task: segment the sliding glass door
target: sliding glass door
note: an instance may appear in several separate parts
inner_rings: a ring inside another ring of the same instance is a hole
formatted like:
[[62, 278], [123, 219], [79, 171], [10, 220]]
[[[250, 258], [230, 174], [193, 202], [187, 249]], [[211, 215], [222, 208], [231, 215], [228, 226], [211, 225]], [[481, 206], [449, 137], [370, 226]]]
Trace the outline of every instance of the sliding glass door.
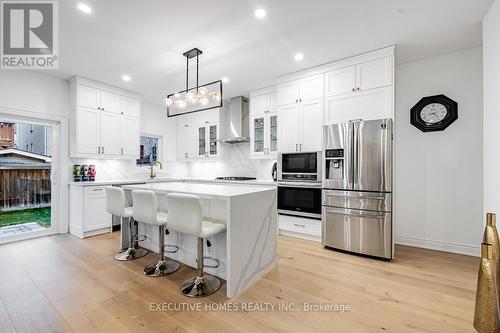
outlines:
[[59, 229], [59, 193], [58, 174], [59, 160], [58, 156], [59, 138], [59, 124], [28, 119], [18, 119], [0, 116], [0, 244], [7, 242], [57, 233]]

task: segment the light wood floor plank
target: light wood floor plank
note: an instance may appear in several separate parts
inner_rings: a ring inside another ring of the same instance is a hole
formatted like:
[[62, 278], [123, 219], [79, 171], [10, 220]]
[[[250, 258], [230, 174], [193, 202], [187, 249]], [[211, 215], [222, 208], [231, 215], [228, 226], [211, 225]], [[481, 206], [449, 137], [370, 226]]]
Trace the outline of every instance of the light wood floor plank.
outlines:
[[[230, 301], [225, 298], [224, 287], [211, 297], [200, 300], [191, 300], [180, 295], [178, 289], [181, 282], [196, 273], [194, 269], [184, 266], [170, 277], [150, 278], [143, 275], [142, 270], [145, 265], [155, 260], [155, 253], [132, 262], [115, 262], [113, 255], [118, 247], [118, 232], [82, 240], [66, 235], [53, 236], [0, 246], [0, 309], [0, 332], [49, 331], [72, 332], [316, 332], [473, 332], [472, 320], [478, 264], [477, 258], [409, 247], [397, 246], [395, 261], [383, 261], [326, 249], [318, 243], [286, 237], [279, 238], [279, 258], [277, 266], [252, 286]], [[292, 303], [301, 310], [304, 303], [344, 303], [352, 306], [352, 311], [343, 313], [328, 312], [278, 311], [253, 312], [249, 311], [150, 311], [150, 303], [194, 304], [198, 303], [208, 306], [221, 306], [233, 303], [239, 306], [248, 302], [267, 303]]]

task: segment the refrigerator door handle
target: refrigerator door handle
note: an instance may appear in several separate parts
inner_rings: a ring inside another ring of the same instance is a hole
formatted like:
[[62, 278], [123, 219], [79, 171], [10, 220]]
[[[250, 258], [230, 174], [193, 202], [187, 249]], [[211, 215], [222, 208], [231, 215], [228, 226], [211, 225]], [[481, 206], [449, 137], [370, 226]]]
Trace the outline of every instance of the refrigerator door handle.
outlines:
[[359, 144], [360, 126], [361, 122], [355, 122], [353, 125], [353, 163], [352, 161], [353, 169], [353, 182], [352, 189], [356, 189], [356, 185], [358, 184], [359, 180], [359, 155], [360, 153], [359, 148]]

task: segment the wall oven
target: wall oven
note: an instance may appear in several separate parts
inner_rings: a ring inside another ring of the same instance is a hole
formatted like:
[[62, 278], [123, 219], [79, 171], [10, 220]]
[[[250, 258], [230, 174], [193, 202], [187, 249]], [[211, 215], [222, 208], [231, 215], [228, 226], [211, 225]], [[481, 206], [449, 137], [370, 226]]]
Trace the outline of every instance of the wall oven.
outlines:
[[282, 214], [321, 219], [321, 193], [322, 189], [321, 182], [321, 159], [322, 153], [318, 152], [302, 153], [278, 154], [278, 213]]

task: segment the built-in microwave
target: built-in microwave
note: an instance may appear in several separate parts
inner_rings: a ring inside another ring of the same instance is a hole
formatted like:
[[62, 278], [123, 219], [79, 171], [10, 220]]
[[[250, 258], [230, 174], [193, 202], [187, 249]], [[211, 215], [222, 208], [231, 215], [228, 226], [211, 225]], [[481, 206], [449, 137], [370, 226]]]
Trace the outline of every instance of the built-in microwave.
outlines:
[[278, 154], [278, 181], [321, 181], [321, 152], [308, 152], [310, 153], [301, 152], [299, 153], [282, 153]]

